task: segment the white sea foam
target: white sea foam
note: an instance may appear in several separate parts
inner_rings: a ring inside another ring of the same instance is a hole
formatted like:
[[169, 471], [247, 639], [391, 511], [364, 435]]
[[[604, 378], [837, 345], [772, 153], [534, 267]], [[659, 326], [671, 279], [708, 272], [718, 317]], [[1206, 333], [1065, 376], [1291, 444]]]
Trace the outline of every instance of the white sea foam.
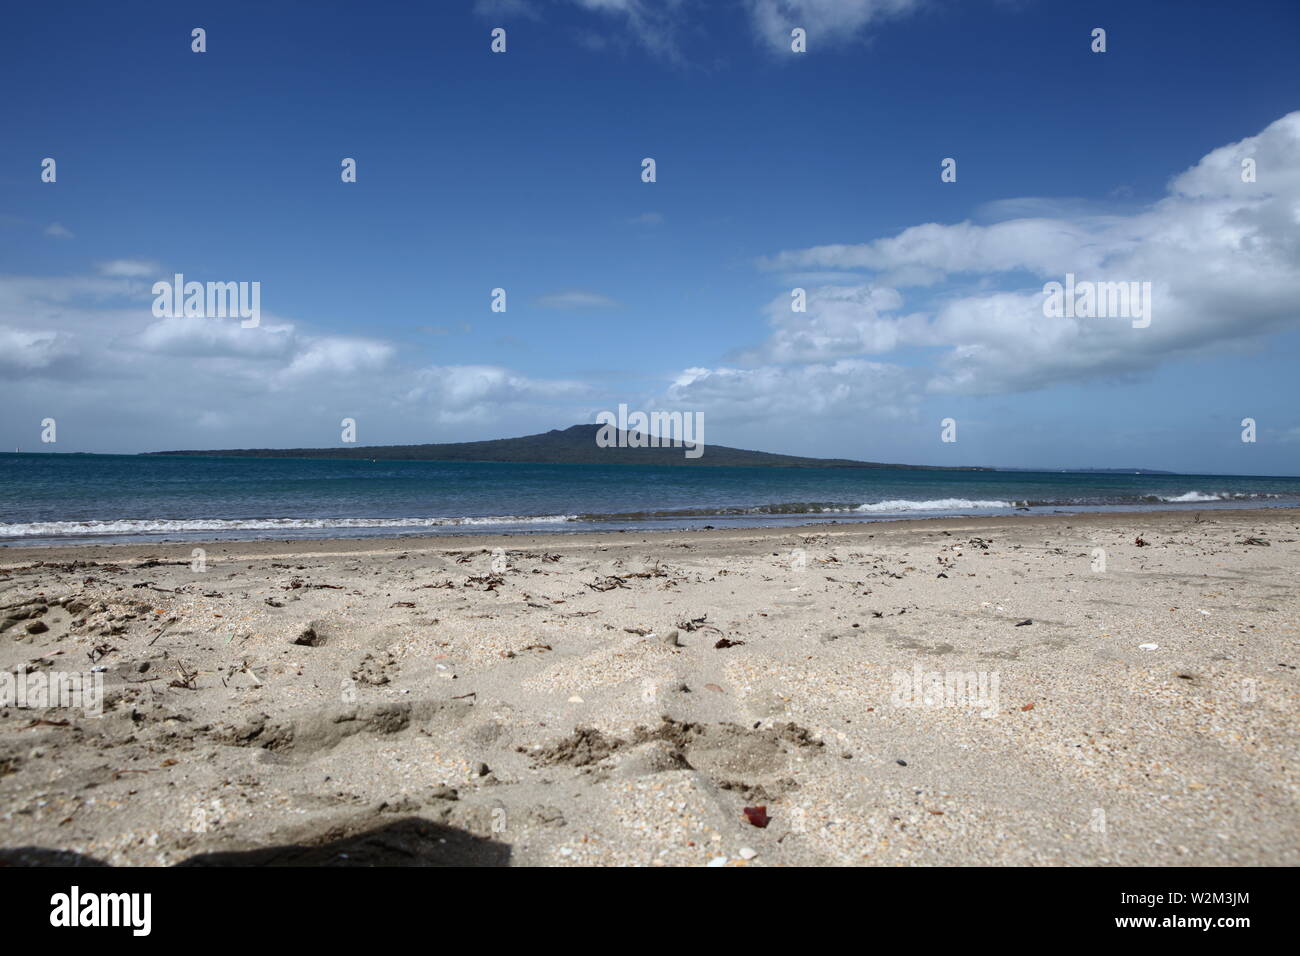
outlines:
[[348, 529], [387, 529], [501, 525], [554, 524], [577, 520], [575, 515], [549, 515], [545, 516], [507, 516], [410, 518], [230, 519], [136, 519], [40, 522], [7, 524], [0, 523], [0, 538], [61, 536], [127, 535], [262, 530], [276, 531]]
[[943, 511], [1009, 508], [1015, 507], [1015, 503], [1001, 500], [974, 500], [955, 498], [919, 501], [903, 499], [861, 504], [853, 511], [868, 513], [891, 512], [933, 511]]
[[1186, 502], [1199, 502], [1218, 501], [1223, 499], [1220, 495], [1206, 494], [1196, 491], [1191, 491], [1182, 495], [1166, 497], [1161, 497], [1162, 501], [1173, 503]]

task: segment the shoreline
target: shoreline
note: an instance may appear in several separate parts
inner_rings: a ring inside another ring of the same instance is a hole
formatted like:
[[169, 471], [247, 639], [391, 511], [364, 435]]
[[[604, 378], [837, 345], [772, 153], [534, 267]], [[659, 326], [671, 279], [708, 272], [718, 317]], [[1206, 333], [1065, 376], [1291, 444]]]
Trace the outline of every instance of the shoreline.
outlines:
[[610, 530], [606, 531], [451, 532], [423, 534], [285, 538], [239, 538], [56, 544], [0, 543], [0, 568], [30, 563], [8, 555], [39, 555], [38, 560], [87, 560], [87, 554], [121, 557], [136, 552], [186, 559], [194, 548], [230, 550], [239, 547], [248, 558], [298, 554], [320, 556], [394, 551], [462, 550], [469, 543], [489, 549], [527, 543], [532, 547], [572, 548], [636, 539], [644, 543], [663, 542], [679, 536], [694, 541], [718, 542], [787, 536], [859, 535], [871, 527], [903, 533], [914, 530], [987, 530], [1013, 521], [1018, 528], [1060, 524], [1106, 525], [1120, 519], [1157, 525], [1177, 520], [1203, 521], [1226, 515], [1246, 519], [1300, 519], [1300, 506], [1277, 506], [1258, 508], [1202, 508], [1008, 515], [995, 516], [838, 519], [812, 523], [699, 529]]

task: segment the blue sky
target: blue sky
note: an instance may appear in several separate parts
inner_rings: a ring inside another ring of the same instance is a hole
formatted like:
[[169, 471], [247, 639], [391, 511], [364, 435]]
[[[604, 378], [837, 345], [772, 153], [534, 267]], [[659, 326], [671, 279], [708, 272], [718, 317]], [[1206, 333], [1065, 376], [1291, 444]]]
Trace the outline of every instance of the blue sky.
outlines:
[[[355, 417], [361, 444], [472, 440], [566, 427], [618, 405], [704, 412], [708, 442], [783, 452], [934, 464], [1134, 466], [1205, 472], [1300, 474], [1296, 363], [1300, 347], [1300, 122], [1300, 6], [1286, 2], [1231, 5], [971, 0], [518, 0], [427, 4], [78, 3], [14, 8], [0, 42], [0, 121], [0, 442], [36, 449], [44, 417], [58, 421], [58, 452], [337, 444], [341, 417]], [[1153, 324], [1144, 330], [1117, 319], [1053, 320], [1036, 312], [1042, 285], [1065, 275], [1154, 283]], [[260, 281], [263, 324], [154, 317], [150, 285], [179, 272], [199, 281]], [[808, 53], [789, 52], [789, 26], [808, 30]], [[1240, 183], [1240, 158], [1258, 158], [1258, 182]], [[808, 290], [809, 312], [789, 312], [792, 287]], [[507, 53], [490, 53], [490, 29], [507, 29]], [[340, 182], [341, 158], [357, 159], [358, 182]], [[58, 182], [40, 182], [42, 158], [57, 159]], [[1258, 442], [1239, 441], [1243, 417], [1258, 421]], [[191, 28], [207, 30], [207, 53], [191, 53]], [[939, 441], [944, 417], [958, 421], [957, 443]], [[1092, 28], [1107, 29], [1107, 52], [1090, 52]], [[489, 311], [494, 287], [507, 289], [507, 312]], [[640, 181], [644, 156], [656, 158], [657, 183]], [[957, 159], [957, 182], [940, 182], [943, 158]]]

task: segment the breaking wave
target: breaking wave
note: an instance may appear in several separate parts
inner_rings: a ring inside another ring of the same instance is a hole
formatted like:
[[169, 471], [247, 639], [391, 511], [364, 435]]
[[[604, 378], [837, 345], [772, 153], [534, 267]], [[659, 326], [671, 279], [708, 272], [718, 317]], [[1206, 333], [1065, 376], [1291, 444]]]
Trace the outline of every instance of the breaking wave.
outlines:
[[972, 500], [955, 498], [918, 501], [898, 499], [858, 505], [853, 511], [864, 513], [967, 510], [976, 509], [994, 509], [1015, 507], [1017, 503], [1000, 500]]
[[8, 524], [0, 523], [0, 538], [15, 538], [41, 536], [139, 535], [148, 534], [246, 531], [287, 531], [349, 529], [414, 529], [443, 527], [542, 524], [555, 524], [578, 520], [575, 515], [549, 515], [545, 516], [440, 517], [428, 518], [328, 518], [308, 519], [286, 518], [260, 519], [135, 519], [39, 522]]
[[798, 516], [803, 515], [932, 512], [958, 512], [991, 509], [1010, 509], [1024, 503], [1012, 501], [948, 498], [925, 500], [896, 499], [859, 504], [828, 502], [787, 502], [748, 506], [729, 506], [629, 512], [613, 514], [589, 514], [581, 516], [582, 520], [597, 521], [685, 518], [737, 517], [766, 515], [777, 516]]
[[37, 539], [122, 537], [131, 538], [173, 534], [190, 536], [207, 533], [225, 537], [321, 537], [333, 532], [347, 537], [385, 534], [502, 529], [511, 532], [569, 524], [571, 530], [678, 523], [688, 526], [715, 519], [791, 519], [841, 516], [866, 520], [907, 516], [973, 515], [1044, 509], [1162, 507], [1220, 502], [1227, 505], [1264, 500], [1295, 499], [1294, 494], [1222, 492], [1215, 494], [1194, 490], [1175, 495], [1104, 495], [1038, 499], [896, 498], [872, 502], [838, 501], [795, 501], [761, 504], [572, 514], [371, 518], [253, 518], [231, 519], [204, 518], [68, 520], [0, 523], [0, 542], [20, 543]]

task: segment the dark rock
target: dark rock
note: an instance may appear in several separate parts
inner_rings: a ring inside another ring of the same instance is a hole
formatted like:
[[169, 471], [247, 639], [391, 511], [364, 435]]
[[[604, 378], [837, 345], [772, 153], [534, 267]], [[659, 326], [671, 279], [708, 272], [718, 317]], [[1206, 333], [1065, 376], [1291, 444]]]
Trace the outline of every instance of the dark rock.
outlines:
[[318, 628], [317, 622], [312, 622], [291, 642], [295, 645], [314, 647], [322, 646], [326, 641], [326, 637]]

